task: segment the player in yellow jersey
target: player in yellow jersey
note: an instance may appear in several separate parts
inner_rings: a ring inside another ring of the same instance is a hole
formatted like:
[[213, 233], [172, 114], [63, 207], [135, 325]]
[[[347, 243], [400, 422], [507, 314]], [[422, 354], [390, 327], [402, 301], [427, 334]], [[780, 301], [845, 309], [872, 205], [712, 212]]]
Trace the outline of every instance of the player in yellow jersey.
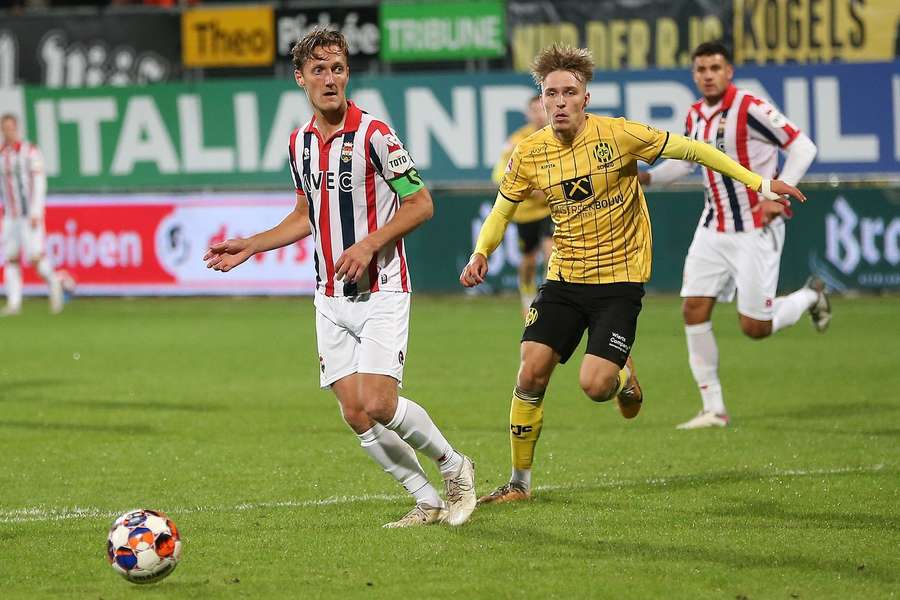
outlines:
[[[516, 224], [521, 253], [521, 259], [518, 270], [518, 280], [523, 312], [527, 312], [536, 295], [537, 289], [536, 277], [538, 269], [538, 256], [542, 253], [544, 262], [549, 258], [552, 245], [552, 225], [549, 206], [543, 192], [534, 189], [531, 195], [520, 204], [512, 220]], [[499, 159], [492, 173], [492, 178], [495, 184], [500, 184], [513, 151], [519, 142], [547, 125], [547, 117], [539, 94], [529, 99], [525, 114], [528, 122], [509, 136]]]
[[635, 122], [585, 113], [590, 98], [586, 88], [595, 70], [590, 51], [555, 44], [539, 53], [531, 68], [551, 124], [520, 142], [512, 155], [493, 208], [482, 227], [472, 257], [459, 278], [466, 288], [482, 283], [488, 268], [487, 257], [495, 250], [518, 207], [535, 190], [541, 190], [548, 199], [555, 228], [547, 277], [526, 317], [521, 346], [521, 361], [510, 410], [510, 435], [513, 467], [510, 481], [478, 501], [484, 503], [529, 499], [533, 458], [543, 421], [543, 397], [555, 365], [567, 362], [587, 329], [588, 341], [579, 376], [581, 388], [593, 401], [602, 402], [616, 398], [621, 413], [628, 419], [638, 415], [643, 397], [630, 356], [644, 292], [643, 285], [650, 277], [652, 239], [647, 208], [638, 179], [637, 160], [652, 164], [661, 156], [697, 162], [759, 191], [769, 202], [759, 202], [758, 210], [774, 213], [782, 211], [782, 194], [804, 201], [802, 192], [778, 180], [764, 180], [710, 145]]

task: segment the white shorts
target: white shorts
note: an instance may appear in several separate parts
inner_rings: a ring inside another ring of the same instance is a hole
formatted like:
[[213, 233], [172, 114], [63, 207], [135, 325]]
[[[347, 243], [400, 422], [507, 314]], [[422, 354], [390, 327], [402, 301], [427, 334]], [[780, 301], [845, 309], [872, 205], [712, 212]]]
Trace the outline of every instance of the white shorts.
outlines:
[[37, 227], [32, 227], [28, 217], [20, 217], [4, 216], [2, 224], [2, 232], [4, 257], [7, 261], [19, 259], [23, 250], [27, 260], [32, 260], [44, 253], [45, 233], [42, 220]]
[[317, 343], [319, 355], [320, 381], [321, 388], [326, 388], [339, 379], [354, 373], [381, 374], [391, 376], [401, 383], [407, 349], [410, 306], [410, 293], [380, 291], [353, 297], [329, 297], [316, 293], [315, 298]]
[[768, 226], [748, 232], [721, 233], [701, 226], [697, 228], [685, 262], [681, 297], [713, 297], [720, 301], [731, 302], [737, 293], [737, 307], [740, 314], [760, 321], [771, 321], [773, 314], [773, 302], [777, 289], [781, 255], [785, 236], [784, 221], [777, 219]]

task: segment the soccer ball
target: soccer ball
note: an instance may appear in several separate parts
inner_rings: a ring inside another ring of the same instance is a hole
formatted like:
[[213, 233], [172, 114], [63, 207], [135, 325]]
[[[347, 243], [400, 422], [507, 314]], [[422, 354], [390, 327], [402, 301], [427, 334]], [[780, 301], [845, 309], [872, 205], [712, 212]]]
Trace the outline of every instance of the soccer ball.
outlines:
[[127, 512], [115, 520], [109, 531], [107, 546], [107, 559], [114, 570], [130, 582], [140, 584], [158, 581], [169, 575], [176, 567], [180, 559], [182, 546], [179, 533], [174, 523], [164, 514], [154, 510], [138, 509]]

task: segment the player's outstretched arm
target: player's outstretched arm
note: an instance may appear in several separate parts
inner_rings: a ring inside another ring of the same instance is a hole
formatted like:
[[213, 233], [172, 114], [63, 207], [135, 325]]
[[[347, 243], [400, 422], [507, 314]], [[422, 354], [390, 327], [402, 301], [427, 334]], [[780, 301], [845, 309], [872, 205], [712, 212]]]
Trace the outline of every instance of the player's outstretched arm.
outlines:
[[498, 193], [494, 206], [482, 226], [477, 240], [475, 249], [468, 263], [461, 273], [459, 280], [464, 287], [474, 287], [482, 283], [488, 271], [487, 257], [497, 248], [503, 239], [507, 227], [519, 204], [508, 200], [502, 194]]
[[429, 191], [424, 186], [413, 169], [407, 176], [414, 178], [419, 183], [416, 191], [403, 197], [399, 209], [387, 223], [345, 250], [335, 264], [335, 277], [345, 282], [357, 282], [367, 270], [373, 256], [382, 248], [405, 236], [433, 216], [433, 201]]
[[801, 202], [807, 199], [797, 188], [782, 181], [764, 179], [759, 175], [748, 170], [722, 152], [715, 149], [707, 144], [678, 135], [670, 134], [661, 156], [668, 158], [673, 158], [695, 162], [705, 166], [726, 176], [741, 182], [760, 193], [768, 200], [780, 200], [785, 196], [789, 196]]
[[241, 264], [255, 254], [286, 246], [306, 237], [312, 232], [308, 216], [308, 206], [306, 198], [298, 193], [296, 206], [292, 212], [286, 216], [284, 220], [273, 228], [250, 237], [229, 239], [211, 246], [203, 257], [208, 267], [218, 271], [227, 272]]

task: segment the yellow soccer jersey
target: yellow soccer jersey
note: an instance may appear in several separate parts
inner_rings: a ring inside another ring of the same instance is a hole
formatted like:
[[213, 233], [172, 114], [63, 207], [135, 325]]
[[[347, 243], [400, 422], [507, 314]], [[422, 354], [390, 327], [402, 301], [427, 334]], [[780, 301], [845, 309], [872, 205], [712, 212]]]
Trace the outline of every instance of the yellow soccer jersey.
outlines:
[[[526, 124], [511, 134], [503, 151], [492, 173], [494, 183], [499, 184], [503, 177], [514, 149], [520, 142], [537, 131], [531, 124]], [[549, 206], [545, 198], [529, 195], [518, 207], [512, 221], [518, 223], [527, 223], [540, 220], [546, 217], [550, 214]]]
[[547, 279], [592, 284], [623, 282], [645, 282], [650, 278], [652, 238], [649, 216], [643, 193], [638, 181], [637, 159], [652, 165], [658, 159], [668, 139], [668, 133], [637, 122], [588, 114], [584, 128], [570, 145], [560, 142], [549, 127], [540, 130], [520, 142], [513, 152], [508, 168], [499, 186], [500, 193], [510, 201], [521, 202], [528, 198], [533, 190], [541, 190], [546, 195], [555, 227], [553, 251], [549, 260]]

